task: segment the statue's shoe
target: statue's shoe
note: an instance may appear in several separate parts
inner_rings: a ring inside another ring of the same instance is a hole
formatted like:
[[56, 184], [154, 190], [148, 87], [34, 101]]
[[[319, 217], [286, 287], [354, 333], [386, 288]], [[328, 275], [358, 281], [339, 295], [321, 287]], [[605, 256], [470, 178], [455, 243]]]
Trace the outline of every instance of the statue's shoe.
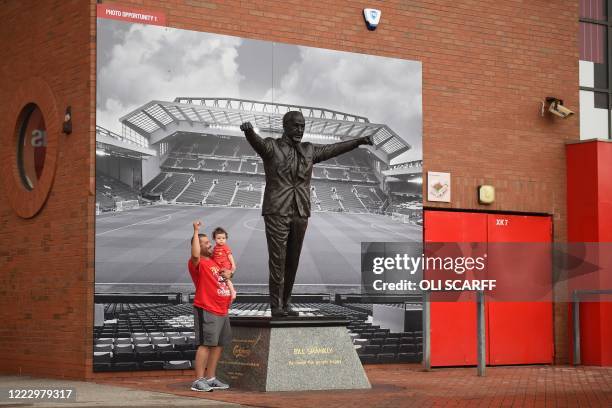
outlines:
[[289, 316], [293, 317], [297, 317], [299, 316], [299, 312], [294, 309], [290, 306], [287, 306], [284, 310], [288, 317]]
[[277, 309], [272, 309], [271, 312], [271, 316], [274, 317], [287, 317], [288, 315], [288, 313], [284, 310], [279, 308]]

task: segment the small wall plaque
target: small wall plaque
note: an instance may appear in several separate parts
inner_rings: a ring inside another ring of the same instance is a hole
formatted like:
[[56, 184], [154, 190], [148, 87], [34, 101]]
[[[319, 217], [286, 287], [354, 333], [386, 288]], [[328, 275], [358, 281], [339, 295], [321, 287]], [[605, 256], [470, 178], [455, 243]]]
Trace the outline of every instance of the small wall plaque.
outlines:
[[427, 181], [428, 201], [439, 202], [451, 202], [451, 177], [450, 173], [440, 172], [435, 172], [429, 171], [428, 174]]

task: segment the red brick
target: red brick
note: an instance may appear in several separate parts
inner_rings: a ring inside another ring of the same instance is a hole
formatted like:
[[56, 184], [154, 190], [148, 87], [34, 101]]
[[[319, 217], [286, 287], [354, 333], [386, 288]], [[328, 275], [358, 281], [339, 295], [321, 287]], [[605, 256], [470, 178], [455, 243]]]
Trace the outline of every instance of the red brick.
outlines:
[[[565, 166], [564, 143], [579, 136], [578, 117], [562, 120], [543, 118], [538, 115], [539, 102], [547, 95], [561, 97], [569, 108], [578, 112], [578, 67], [577, 61], [578, 3], [566, 1], [556, 8], [546, 2], [448, 1], [390, 2], [376, 3], [383, 11], [381, 24], [376, 32], [366, 31], [359, 4], [346, 0], [334, 2], [211, 1], [203, 2], [190, 0], [160, 1], [124, 0], [110, 3], [165, 12], [170, 26], [186, 29], [423, 61], [423, 128], [424, 170], [453, 172], [453, 202], [449, 204], [425, 203], [432, 208], [484, 209], [550, 213], [554, 219], [555, 241], [566, 240]], [[93, 376], [91, 372], [94, 263], [94, 219], [95, 97], [95, 1], [5, 2], [0, 10], [0, 38], [6, 39], [1, 50], [0, 101], [10, 101], [20, 83], [35, 76], [43, 78], [52, 89], [61, 116], [65, 107], [72, 105], [74, 130], [70, 136], [59, 135], [57, 170], [51, 194], [41, 212], [29, 221], [16, 216], [6, 199], [0, 200], [0, 320], [15, 336], [0, 335], [0, 354], [3, 372], [84, 378]], [[557, 362], [568, 361], [566, 308], [555, 307], [555, 337]], [[483, 181], [498, 186], [498, 200], [491, 208], [478, 205], [474, 188]], [[22, 340], [35, 333], [45, 360], [27, 358]], [[15, 124], [12, 108], [0, 103], [0, 124]], [[78, 358], [68, 360], [59, 349], [45, 349], [44, 343], [62, 344]], [[320, 10], [326, 10], [328, 21], [320, 25]], [[0, 185], [0, 197], [14, 194]], [[6, 158], [7, 146], [0, 146], [0, 158]]]

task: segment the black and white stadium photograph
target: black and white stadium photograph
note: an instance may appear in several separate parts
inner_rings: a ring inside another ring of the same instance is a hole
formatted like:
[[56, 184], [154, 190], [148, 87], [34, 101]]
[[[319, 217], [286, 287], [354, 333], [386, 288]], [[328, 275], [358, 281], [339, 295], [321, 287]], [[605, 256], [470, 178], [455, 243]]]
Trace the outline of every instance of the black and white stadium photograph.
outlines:
[[95, 366], [98, 371], [121, 368], [125, 370], [190, 368], [195, 355], [192, 306], [194, 286], [188, 270], [194, 221], [202, 221], [202, 230], [212, 238], [214, 228], [223, 227], [236, 264], [233, 282], [237, 296], [230, 309], [230, 316], [269, 315], [268, 288], [268, 254], [262, 209], [266, 178], [262, 159], [252, 148], [239, 126], [248, 121], [262, 138], [280, 138], [283, 133], [283, 116], [290, 111], [300, 111], [305, 122], [302, 142], [323, 145], [369, 136], [374, 142], [314, 165], [310, 186], [311, 211], [293, 290], [293, 306], [304, 316], [343, 315], [355, 324], [372, 325], [372, 303], [361, 302], [361, 242], [423, 242], [422, 151], [422, 62], [324, 49], [97, 18], [95, 302]]

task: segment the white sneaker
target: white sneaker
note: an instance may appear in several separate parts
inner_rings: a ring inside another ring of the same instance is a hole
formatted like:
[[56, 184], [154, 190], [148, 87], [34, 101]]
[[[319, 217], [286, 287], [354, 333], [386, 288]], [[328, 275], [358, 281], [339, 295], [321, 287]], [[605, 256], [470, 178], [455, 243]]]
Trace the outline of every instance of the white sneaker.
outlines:
[[224, 383], [216, 378], [215, 378], [211, 380], [207, 380], [207, 383], [211, 388], [212, 389], [224, 390], [229, 388], [229, 385], [225, 383]]
[[201, 392], [211, 392], [213, 389], [209, 384], [204, 378], [197, 379], [199, 380], [194, 381], [191, 387], [191, 390]]

